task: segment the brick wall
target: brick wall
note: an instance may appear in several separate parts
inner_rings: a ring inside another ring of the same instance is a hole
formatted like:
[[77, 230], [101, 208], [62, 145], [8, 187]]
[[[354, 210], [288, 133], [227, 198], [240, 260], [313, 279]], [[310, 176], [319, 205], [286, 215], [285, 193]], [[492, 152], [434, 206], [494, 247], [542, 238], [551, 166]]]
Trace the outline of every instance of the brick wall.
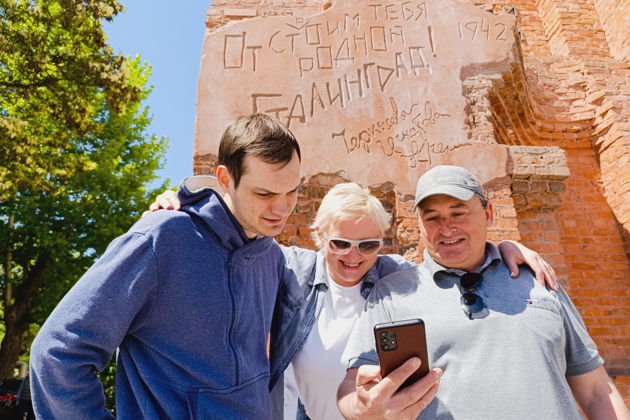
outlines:
[[[581, 313], [623, 395], [630, 402], [630, 125], [630, 1], [621, 0], [467, 0], [481, 8], [497, 14], [512, 13], [517, 17], [520, 62], [514, 63], [511, 71], [466, 79], [464, 87], [470, 106], [469, 122], [472, 141], [509, 145], [514, 165], [506, 178], [485, 186], [496, 206], [496, 224], [490, 232], [491, 239], [517, 239], [539, 251], [553, 264]], [[264, 15], [287, 14], [304, 16], [321, 10], [325, 2], [318, 0], [298, 0], [238, 1], [216, 0], [206, 16], [207, 27], [212, 30], [231, 21]], [[398, 193], [394, 185], [386, 184], [371, 187], [394, 216], [394, 225], [387, 235], [387, 251], [398, 252], [417, 262], [421, 256], [417, 221], [412, 213], [413, 197]], [[285, 243], [312, 248], [308, 226], [321, 199], [330, 186], [347, 180], [335, 175], [322, 174], [307, 180], [301, 188], [297, 210], [280, 239]], [[212, 161], [199, 161], [194, 163], [196, 173], [212, 172]]]
[[630, 271], [616, 223], [598, 180], [599, 172], [596, 155], [592, 149], [573, 149], [567, 151], [571, 176], [567, 181], [567, 188], [564, 194], [564, 203], [559, 209], [561, 241], [568, 267], [568, 281], [567, 286], [575, 303], [579, 307], [590, 332], [597, 343], [611, 373], [621, 375], [630, 375], [630, 327], [628, 323], [630, 316], [630, 294], [628, 288], [628, 282]]
[[595, 0], [594, 4], [602, 26], [604, 30], [606, 39], [610, 50], [611, 57], [619, 61], [630, 62], [630, 37], [628, 33], [628, 28], [630, 28], [630, 3], [626, 0]]

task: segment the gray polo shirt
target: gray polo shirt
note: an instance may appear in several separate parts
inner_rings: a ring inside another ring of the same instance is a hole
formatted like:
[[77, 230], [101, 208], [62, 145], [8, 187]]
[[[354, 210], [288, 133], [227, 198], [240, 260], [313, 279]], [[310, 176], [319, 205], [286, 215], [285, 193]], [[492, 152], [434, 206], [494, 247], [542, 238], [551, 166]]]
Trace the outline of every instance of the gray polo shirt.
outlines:
[[378, 323], [422, 317], [426, 326], [430, 366], [444, 369], [437, 397], [422, 414], [422, 419], [569, 419], [582, 418], [565, 377], [589, 372], [600, 366], [603, 362], [576, 309], [564, 291], [554, 292], [538, 284], [528, 266], [521, 266], [519, 278], [512, 278], [496, 247], [487, 243], [485, 263], [476, 271], [482, 272], [484, 280], [477, 290], [488, 309], [469, 320], [460, 306], [459, 276], [463, 271], [446, 269], [438, 264], [425, 252], [425, 262], [417, 267], [387, 276], [377, 283], [355, 328], [344, 355], [349, 362], [349, 367], [358, 367], [364, 364], [378, 364], [372, 327]]

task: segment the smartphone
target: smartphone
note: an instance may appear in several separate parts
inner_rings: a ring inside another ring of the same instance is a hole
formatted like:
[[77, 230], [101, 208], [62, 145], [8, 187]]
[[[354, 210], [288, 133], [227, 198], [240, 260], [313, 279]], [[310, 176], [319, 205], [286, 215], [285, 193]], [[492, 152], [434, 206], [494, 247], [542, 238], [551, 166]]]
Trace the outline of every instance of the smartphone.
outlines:
[[421, 362], [420, 367], [399, 388], [403, 388], [412, 384], [429, 373], [428, 353], [426, 339], [425, 325], [423, 319], [412, 319], [378, 324], [374, 326], [374, 332], [377, 351], [380, 363], [382, 378], [388, 375], [410, 358], [415, 356], [420, 358]]

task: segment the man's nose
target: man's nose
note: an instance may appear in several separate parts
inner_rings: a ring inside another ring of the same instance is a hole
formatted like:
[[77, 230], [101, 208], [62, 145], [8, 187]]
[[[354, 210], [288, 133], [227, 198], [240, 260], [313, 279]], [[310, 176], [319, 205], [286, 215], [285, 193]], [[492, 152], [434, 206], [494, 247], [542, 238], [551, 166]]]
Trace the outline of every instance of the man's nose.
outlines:
[[445, 235], [449, 235], [453, 233], [453, 229], [452, 222], [450, 218], [440, 218], [440, 232]]
[[284, 196], [280, 196], [275, 199], [272, 204], [272, 212], [276, 215], [281, 216], [285, 216], [291, 212], [292, 208], [291, 198]]

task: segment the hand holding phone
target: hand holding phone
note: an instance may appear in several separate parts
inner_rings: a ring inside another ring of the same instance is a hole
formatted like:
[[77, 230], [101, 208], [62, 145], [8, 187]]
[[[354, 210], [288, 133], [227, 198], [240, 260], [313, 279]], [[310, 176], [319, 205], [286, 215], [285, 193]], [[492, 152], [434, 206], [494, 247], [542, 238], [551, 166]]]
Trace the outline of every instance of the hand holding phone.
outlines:
[[422, 319], [416, 319], [404, 320], [378, 324], [374, 326], [374, 331], [377, 351], [380, 363], [382, 377], [386, 377], [394, 370], [400, 366], [407, 360], [413, 357], [418, 357], [422, 361], [420, 366], [399, 388], [403, 388], [412, 384], [429, 373], [428, 353], [427, 349], [425, 325]]

